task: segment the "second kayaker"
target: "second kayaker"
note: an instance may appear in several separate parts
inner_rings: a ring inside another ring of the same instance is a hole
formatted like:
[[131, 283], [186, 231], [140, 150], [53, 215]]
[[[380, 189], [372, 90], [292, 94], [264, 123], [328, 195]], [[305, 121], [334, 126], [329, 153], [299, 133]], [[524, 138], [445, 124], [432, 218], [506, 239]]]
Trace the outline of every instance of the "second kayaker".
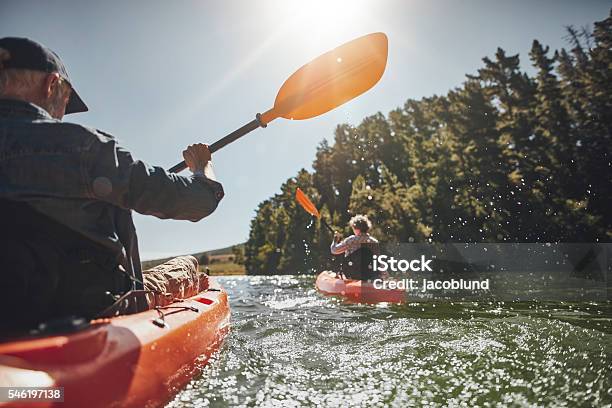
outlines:
[[333, 255], [344, 255], [345, 260], [342, 264], [343, 273], [349, 278], [360, 279], [366, 280], [376, 278], [368, 267], [371, 263], [373, 248], [377, 249], [378, 240], [368, 233], [373, 225], [367, 216], [359, 214], [350, 219], [349, 224], [353, 231], [353, 235], [343, 239], [341, 233], [335, 232], [334, 239], [329, 249]]
[[215, 180], [208, 146], [202, 144], [190, 145], [182, 154], [192, 174], [187, 176], [174, 174], [136, 159], [108, 133], [61, 120], [65, 114], [88, 111], [87, 107], [76, 92], [64, 66], [57, 54], [40, 44], [27, 38], [0, 38], [0, 206], [0, 221], [5, 239], [0, 247], [2, 290], [0, 305], [9, 317], [0, 319], [0, 329], [6, 326], [31, 327], [39, 323], [69, 315], [92, 318], [129, 290], [144, 289], [150, 295], [147, 302], [130, 306], [139, 309], [194, 295], [208, 284], [206, 276], [198, 273], [198, 263], [194, 257], [179, 257], [142, 274], [136, 234], [131, 211], [164, 219], [198, 221], [212, 213], [224, 195], [222, 185]]

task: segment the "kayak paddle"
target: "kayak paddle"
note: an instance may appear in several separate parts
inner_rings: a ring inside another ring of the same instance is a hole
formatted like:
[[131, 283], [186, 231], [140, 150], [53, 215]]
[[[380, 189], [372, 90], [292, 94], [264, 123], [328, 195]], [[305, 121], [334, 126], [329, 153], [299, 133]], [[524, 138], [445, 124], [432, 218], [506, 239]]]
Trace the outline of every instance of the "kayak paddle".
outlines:
[[[266, 127], [268, 123], [280, 117], [292, 120], [300, 120], [312, 118], [327, 112], [364, 93], [379, 81], [385, 70], [388, 51], [388, 41], [385, 33], [372, 33], [346, 43], [318, 57], [295, 72], [284, 82], [277, 95], [273, 107], [262, 114], [257, 114], [255, 119], [209, 146], [210, 152], [213, 153], [259, 127]], [[186, 163], [182, 161], [168, 170], [172, 173], [180, 172], [186, 168]]]
[[334, 234], [336, 233], [321, 216], [315, 205], [311, 202], [309, 198], [304, 194], [300, 188], [296, 188], [296, 199], [299, 204], [303, 207], [306, 212], [317, 218]]

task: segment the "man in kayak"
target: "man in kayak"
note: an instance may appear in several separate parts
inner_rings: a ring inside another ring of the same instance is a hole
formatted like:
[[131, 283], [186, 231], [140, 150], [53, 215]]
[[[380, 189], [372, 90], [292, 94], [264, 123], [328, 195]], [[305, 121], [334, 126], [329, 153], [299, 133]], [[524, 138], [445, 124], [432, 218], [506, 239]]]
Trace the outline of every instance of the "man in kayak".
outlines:
[[332, 255], [339, 255], [344, 254], [345, 260], [342, 265], [343, 273], [349, 278], [366, 280], [375, 278], [374, 274], [369, 266], [372, 261], [372, 254], [377, 251], [378, 240], [368, 233], [372, 226], [370, 219], [365, 215], [356, 215], [349, 221], [349, 225], [352, 229], [354, 234], [344, 239], [340, 234], [336, 232], [330, 248]]
[[207, 286], [206, 276], [199, 274], [198, 262], [192, 257], [179, 257], [142, 274], [131, 210], [165, 219], [198, 221], [214, 212], [224, 193], [221, 184], [215, 181], [208, 146], [202, 144], [190, 145], [182, 154], [192, 174], [188, 176], [172, 174], [136, 159], [108, 133], [61, 120], [65, 114], [88, 111], [87, 107], [77, 93], [59, 56], [39, 43], [23, 38], [0, 38], [0, 220], [5, 241], [0, 246], [0, 266], [2, 270], [2, 306], [10, 307], [12, 318], [0, 320], [0, 325], [31, 327], [43, 321], [73, 315], [92, 318], [129, 290], [145, 289], [148, 297], [123, 308], [122, 312], [133, 312], [195, 294]]

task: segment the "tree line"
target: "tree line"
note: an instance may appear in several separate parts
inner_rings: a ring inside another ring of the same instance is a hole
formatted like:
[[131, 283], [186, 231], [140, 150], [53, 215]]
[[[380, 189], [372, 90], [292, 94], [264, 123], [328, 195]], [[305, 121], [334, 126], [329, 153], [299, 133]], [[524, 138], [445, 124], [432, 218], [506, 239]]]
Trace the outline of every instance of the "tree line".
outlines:
[[568, 49], [553, 51], [534, 39], [529, 55], [533, 75], [521, 70], [519, 55], [509, 55], [499, 47], [493, 58], [483, 57], [483, 66], [460, 86], [443, 95], [409, 101], [386, 116], [380, 113], [367, 117], [357, 126], [342, 124], [335, 129], [333, 146], [323, 140], [318, 147], [312, 173], [303, 169], [283, 184], [279, 193], [259, 204], [245, 247], [245, 264], [249, 274], [310, 273], [330, 266], [330, 233], [295, 203], [295, 191], [298, 186], [312, 199], [328, 222], [340, 232], [351, 234], [346, 224], [355, 213], [367, 214], [374, 223], [372, 234], [384, 242], [608, 242], [612, 239], [612, 165], [611, 161], [612, 129], [612, 9], [611, 16], [594, 24], [593, 32], [567, 27]]

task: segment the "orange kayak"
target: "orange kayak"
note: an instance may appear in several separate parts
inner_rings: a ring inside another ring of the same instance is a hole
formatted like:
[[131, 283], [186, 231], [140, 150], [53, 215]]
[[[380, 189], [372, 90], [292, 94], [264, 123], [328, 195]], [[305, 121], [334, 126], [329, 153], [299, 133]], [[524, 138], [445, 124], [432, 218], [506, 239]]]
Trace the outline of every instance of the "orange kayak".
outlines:
[[392, 289], [379, 289], [374, 287], [373, 283], [359, 280], [343, 279], [339, 278], [334, 272], [328, 271], [323, 271], [317, 277], [315, 284], [317, 289], [323, 294], [340, 296], [359, 303], [404, 303], [406, 299], [406, 292], [402, 290]]
[[201, 370], [210, 357], [220, 346], [229, 329], [230, 312], [227, 294], [211, 277], [209, 284], [211, 288], [193, 297], [158, 310], [150, 310], [136, 314], [92, 321], [88, 328], [75, 333], [17, 340], [0, 344], [0, 387], [64, 387], [64, 402], [10, 403], [0, 403], [2, 407], [118, 407], [162, 407]]

